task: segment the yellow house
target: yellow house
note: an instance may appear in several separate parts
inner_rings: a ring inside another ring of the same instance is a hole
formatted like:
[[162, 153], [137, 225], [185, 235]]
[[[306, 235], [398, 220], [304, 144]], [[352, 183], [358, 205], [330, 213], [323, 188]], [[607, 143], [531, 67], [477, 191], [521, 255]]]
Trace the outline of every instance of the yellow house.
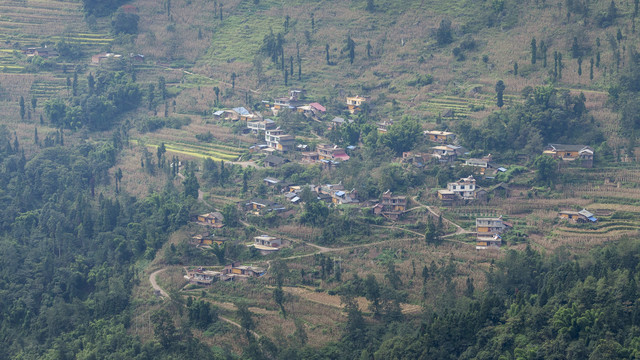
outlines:
[[220, 227], [224, 226], [223, 222], [223, 218], [224, 219], [222, 214], [218, 212], [214, 212], [212, 213], [208, 213], [200, 215], [197, 216], [197, 219], [198, 223], [215, 227]]
[[593, 167], [594, 152], [593, 148], [585, 145], [577, 145], [555, 144], [549, 144], [542, 153], [551, 156], [554, 158], [559, 159], [565, 162], [574, 161], [578, 161], [584, 167]]
[[207, 235], [196, 235], [192, 237], [192, 243], [195, 245], [206, 245], [210, 246], [214, 244], [214, 243], [218, 245], [218, 246], [222, 246], [226, 240], [226, 239], [221, 238], [217, 238], [213, 236]]
[[366, 99], [368, 98], [357, 95], [354, 97], [347, 97], [346, 100], [348, 111], [352, 114], [353, 114], [361, 110], [361, 105], [368, 100]]

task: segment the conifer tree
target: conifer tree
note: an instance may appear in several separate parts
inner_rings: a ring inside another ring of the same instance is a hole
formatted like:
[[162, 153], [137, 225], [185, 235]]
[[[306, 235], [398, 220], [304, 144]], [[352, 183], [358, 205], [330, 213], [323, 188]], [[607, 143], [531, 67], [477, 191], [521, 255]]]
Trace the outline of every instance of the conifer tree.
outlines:
[[535, 36], [531, 41], [531, 64], [536, 64], [537, 52], [537, 46]]
[[582, 63], [583, 61], [582, 57], [579, 57], [577, 61], [578, 63], [578, 75], [581, 76], [582, 74]]
[[25, 103], [24, 98], [25, 97], [21, 96], [19, 102], [20, 110], [20, 114], [21, 120], [24, 120], [25, 112]]
[[497, 95], [497, 105], [500, 109], [504, 104], [503, 99], [503, 93], [506, 87], [504, 84], [505, 83], [501, 80], [499, 80], [496, 84], [495, 88]]
[[326, 60], [328, 65], [331, 65], [330, 61], [329, 44], [326, 44], [325, 48], [326, 56]]

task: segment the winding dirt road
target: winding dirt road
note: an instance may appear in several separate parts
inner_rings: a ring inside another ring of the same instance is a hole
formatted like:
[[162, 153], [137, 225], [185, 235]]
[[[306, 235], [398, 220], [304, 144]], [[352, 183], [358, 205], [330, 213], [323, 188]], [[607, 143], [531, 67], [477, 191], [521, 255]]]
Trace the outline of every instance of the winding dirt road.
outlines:
[[162, 296], [164, 298], [170, 299], [170, 296], [157, 284], [156, 280], [156, 276], [160, 273], [168, 269], [169, 268], [162, 268], [150, 274], [149, 279], [150, 282], [154, 290], [159, 292]]
[[[167, 270], [169, 268], [164, 268], [157, 270], [150, 274], [149, 280], [154, 290], [160, 292], [163, 298], [170, 300], [172, 300], [168, 293], [157, 284], [156, 279], [157, 275], [162, 272]], [[238, 323], [228, 318], [218, 315], [219, 319], [228, 323], [238, 328], [242, 329], [242, 326]], [[259, 339], [260, 335], [253, 331], [251, 332], [254, 336]]]

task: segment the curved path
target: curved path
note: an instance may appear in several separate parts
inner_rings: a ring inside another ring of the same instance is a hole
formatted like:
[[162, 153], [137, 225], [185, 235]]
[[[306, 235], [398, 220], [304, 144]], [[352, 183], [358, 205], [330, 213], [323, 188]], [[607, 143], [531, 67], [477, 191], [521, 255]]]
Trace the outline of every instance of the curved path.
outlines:
[[[171, 298], [168, 293], [157, 284], [156, 280], [156, 276], [160, 273], [170, 268], [166, 267], [155, 271], [149, 275], [149, 280], [153, 288], [153, 289], [161, 293], [162, 297], [171, 300]], [[219, 315], [219, 319], [241, 329], [243, 327], [238, 323], [230, 319], [223, 316]], [[250, 331], [258, 340], [261, 336], [254, 331]]]
[[[459, 225], [452, 221], [443, 217], [442, 216], [443, 221], [447, 223], [452, 225], [457, 228], [456, 232], [452, 234], [448, 234], [442, 237], [454, 236], [455, 235], [464, 234], [468, 234], [475, 233], [470, 231], [466, 230]], [[412, 200], [418, 204], [420, 205], [416, 207], [409, 210], [407, 211], [410, 211], [419, 208], [425, 208], [432, 214], [437, 217], [441, 216], [441, 213], [438, 213], [431, 208], [430, 206], [420, 203], [417, 199], [417, 195], [412, 198]]]
[[167, 292], [166, 292], [157, 284], [156, 280], [156, 276], [160, 273], [168, 269], [169, 268], [162, 268], [150, 274], [149, 279], [150, 282], [154, 290], [159, 292], [162, 296], [164, 298], [170, 299], [170, 297]]

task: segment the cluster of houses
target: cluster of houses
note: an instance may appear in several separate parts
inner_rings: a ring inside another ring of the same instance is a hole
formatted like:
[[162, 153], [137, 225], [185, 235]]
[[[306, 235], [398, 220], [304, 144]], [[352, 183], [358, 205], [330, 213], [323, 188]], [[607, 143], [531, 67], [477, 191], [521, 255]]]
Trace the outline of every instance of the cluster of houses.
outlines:
[[[26, 47], [20, 50], [22, 53], [28, 57], [32, 57], [37, 56], [44, 58], [58, 57], [59, 53], [53, 48], [46, 46], [34, 47]], [[92, 55], [91, 60], [91, 65], [99, 65], [107, 61], [114, 60], [122, 60], [127, 58], [121, 54], [117, 54], [113, 53], [104, 52], [98, 54]], [[129, 59], [136, 62], [144, 62], [145, 56], [141, 54], [131, 53], [129, 55]]]
[[55, 57], [59, 56], [58, 52], [56, 50], [45, 45], [46, 46], [38, 47], [27, 47], [22, 49], [21, 52], [28, 57], [32, 57], [37, 56], [44, 58]]
[[[402, 156], [402, 161], [422, 168], [430, 163], [449, 164], [459, 163], [463, 159], [463, 165], [469, 168], [469, 176], [447, 184], [446, 188], [437, 191], [437, 197], [443, 205], [451, 205], [486, 199], [490, 191], [509, 197], [509, 186], [501, 183], [485, 189], [477, 186], [476, 177], [491, 179], [507, 169], [496, 164], [491, 154], [475, 158], [468, 157], [469, 152], [459, 144], [457, 135], [451, 131], [428, 130], [423, 133], [426, 140], [434, 143], [428, 152], [405, 152]], [[308, 145], [297, 145], [295, 137], [280, 129], [274, 120], [263, 117], [242, 107], [218, 111], [213, 115], [218, 119], [246, 121], [247, 131], [259, 137], [264, 133], [264, 144], [255, 145], [249, 150], [267, 152], [263, 162], [264, 166], [276, 168], [294, 160], [306, 164], [318, 163], [327, 167], [336, 166], [350, 158], [345, 149], [333, 144], [318, 144], [314, 151], [308, 151]], [[324, 118], [326, 109], [318, 103], [305, 103], [304, 90], [294, 89], [289, 91], [289, 96], [261, 102], [276, 117], [280, 111], [296, 111], [316, 120]], [[543, 153], [559, 160], [564, 163], [576, 162], [585, 167], [593, 167], [594, 149], [585, 145], [548, 144]], [[501, 233], [511, 226], [500, 218], [478, 218], [475, 223], [478, 234], [476, 248], [481, 249], [499, 247], [501, 243]], [[348, 191], [339, 183], [311, 187], [318, 199], [333, 204], [351, 204], [360, 202], [355, 190]], [[382, 196], [381, 201], [372, 207], [373, 213], [396, 221], [407, 209], [407, 198], [387, 191]], [[246, 211], [257, 215], [272, 211], [285, 212], [287, 207], [266, 199], [251, 199], [239, 205]], [[285, 183], [273, 178], [264, 178], [266, 186], [279, 187], [287, 202], [295, 204], [301, 202], [300, 193], [304, 187]], [[281, 240], [264, 235], [255, 238], [252, 245], [263, 252], [277, 251], [282, 244]], [[369, 98], [358, 95], [345, 97], [349, 114], [356, 114], [362, 110]], [[559, 216], [572, 221], [593, 221], [594, 215], [584, 210], [580, 212], [563, 211]], [[336, 116], [329, 124], [329, 129], [335, 129], [354, 121]], [[377, 122], [377, 131], [385, 134], [393, 124], [393, 119]], [[221, 224], [221, 219], [202, 219], [209, 225]], [[278, 156], [295, 150], [299, 151], [296, 156]]]
[[289, 202], [296, 204], [301, 201], [300, 195], [304, 188], [308, 187], [317, 198], [319, 200], [329, 204], [341, 205], [348, 204], [355, 204], [360, 203], [356, 189], [347, 190], [341, 183], [336, 184], [312, 185], [306, 185], [302, 186], [289, 183], [284, 183], [277, 179], [269, 177], [262, 180], [268, 186], [279, 187], [280, 191]]
[[210, 247], [214, 245], [223, 246], [227, 239], [216, 236], [212, 234], [201, 234], [199, 235], [194, 235], [191, 239], [191, 244], [197, 247]]
[[350, 156], [346, 153], [345, 149], [333, 144], [318, 144], [316, 147], [316, 151], [306, 151], [302, 152], [300, 162], [308, 164], [319, 163], [326, 167], [338, 166], [342, 162], [349, 160]]
[[[256, 248], [263, 256], [280, 250], [286, 244], [283, 240], [272, 236], [264, 234], [254, 237], [252, 242], [247, 246]], [[222, 246], [229, 240], [221, 237], [217, 237], [213, 234], [200, 234], [192, 236], [190, 243], [195, 246], [205, 248], [215, 246]]]
[[215, 120], [241, 121], [249, 122], [262, 120], [262, 115], [254, 113], [248, 110], [244, 107], [236, 107], [236, 108], [220, 110], [217, 111], [212, 114]]
[[320, 119], [326, 114], [326, 108], [317, 102], [307, 103], [303, 101], [306, 91], [302, 89], [290, 89], [288, 97], [283, 97], [277, 98], [272, 101], [263, 100], [262, 102], [266, 109], [271, 110], [274, 116], [277, 116], [280, 111], [296, 111], [308, 117]]
[[211, 270], [201, 267], [188, 270], [184, 278], [193, 284], [207, 286], [217, 281], [243, 281], [252, 278], [260, 277], [266, 274], [266, 269], [259, 267], [242, 265], [238, 263], [233, 263], [226, 266], [220, 271]]

